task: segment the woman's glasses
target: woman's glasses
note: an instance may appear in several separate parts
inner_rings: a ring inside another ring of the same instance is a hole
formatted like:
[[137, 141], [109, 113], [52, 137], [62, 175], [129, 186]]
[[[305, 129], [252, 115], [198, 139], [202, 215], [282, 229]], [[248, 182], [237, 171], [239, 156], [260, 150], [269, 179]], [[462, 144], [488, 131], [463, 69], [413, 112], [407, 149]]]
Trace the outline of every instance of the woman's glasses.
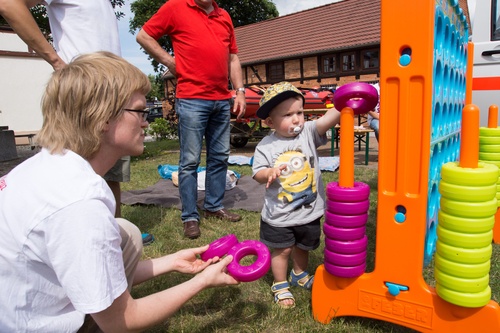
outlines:
[[142, 117], [143, 121], [146, 121], [149, 113], [149, 109], [123, 109], [123, 110], [131, 112], [142, 113]]

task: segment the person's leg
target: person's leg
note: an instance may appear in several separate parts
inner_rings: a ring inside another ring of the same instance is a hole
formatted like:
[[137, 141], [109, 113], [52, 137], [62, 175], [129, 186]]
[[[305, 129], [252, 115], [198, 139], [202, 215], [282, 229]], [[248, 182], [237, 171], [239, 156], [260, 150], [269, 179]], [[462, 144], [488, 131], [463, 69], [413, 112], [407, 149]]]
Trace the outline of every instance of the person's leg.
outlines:
[[[126, 182], [130, 181], [130, 156], [125, 156], [118, 160], [115, 164], [105, 175], [104, 178], [113, 193], [116, 202], [115, 217], [120, 219], [121, 215], [121, 182]], [[148, 233], [142, 233], [142, 241], [144, 245], [150, 245], [154, 240], [154, 236]]]
[[[128, 284], [128, 291], [130, 292], [132, 288], [134, 279], [135, 271], [142, 255], [143, 246], [142, 245], [142, 237], [138, 228], [129, 221], [122, 218], [115, 218], [120, 228], [120, 235], [122, 239], [121, 244], [122, 254], [125, 272]], [[84, 319], [84, 323], [81, 328], [76, 332], [80, 333], [102, 333], [102, 332], [91, 316], [87, 314]]]
[[128, 284], [128, 290], [131, 291], [135, 274], [136, 269], [139, 262], [141, 258], [143, 250], [142, 237], [140, 230], [132, 223], [122, 218], [117, 218], [116, 220], [119, 226], [120, 230], [120, 234], [122, 239], [121, 244], [125, 274], [127, 278]]
[[113, 193], [116, 203], [115, 217], [117, 218], [121, 217], [121, 190], [120, 183], [115, 181], [107, 181], [107, 183]]
[[181, 219], [184, 224], [190, 222], [190, 226], [193, 230], [187, 233], [185, 232], [186, 237], [195, 238], [200, 235], [199, 228], [193, 222], [198, 223], [200, 219], [197, 207], [197, 180], [198, 176], [197, 171], [199, 165], [204, 135], [207, 122], [214, 103], [213, 101], [207, 101], [195, 99], [177, 99], [175, 104], [178, 118], [178, 131], [180, 146], [179, 173], [179, 189], [182, 205]]
[[292, 254], [293, 269], [296, 274], [300, 274], [302, 272], [306, 271], [308, 266], [309, 252], [310, 251], [303, 250], [295, 246], [293, 249]]
[[275, 282], [284, 281], [287, 279], [288, 266], [288, 262], [290, 255], [292, 252], [292, 247], [277, 249], [273, 249], [272, 253], [271, 262], [271, 266], [273, 277]]
[[205, 196], [204, 209], [213, 212], [224, 208], [222, 201], [224, 197], [225, 191], [226, 178], [228, 166], [227, 162], [229, 157], [230, 149], [230, 105], [228, 100], [223, 101], [217, 101], [214, 108], [207, 125], [205, 136], [207, 151], [207, 171], [205, 185]]
[[228, 165], [227, 163], [230, 151], [230, 104], [227, 99], [222, 101], [216, 101], [205, 132], [205, 138], [207, 150], [207, 167], [205, 183], [205, 198], [204, 205], [205, 217], [212, 217], [227, 221], [234, 222], [241, 220], [241, 216], [224, 209], [222, 202], [224, 198]]
[[292, 249], [292, 247], [295, 242], [293, 233], [291, 229], [286, 227], [280, 228], [272, 226], [266, 223], [261, 218], [260, 227], [260, 241], [270, 248], [273, 249], [271, 259], [271, 266], [273, 277], [273, 283], [271, 287], [275, 303], [284, 308], [290, 308], [295, 306], [295, 300], [293, 294], [289, 291], [290, 285], [287, 280], [288, 262]]
[[370, 128], [372, 128], [374, 130], [377, 141], [379, 141], [379, 119], [372, 119], [370, 123]]
[[298, 286], [310, 290], [314, 280], [314, 276], [309, 274], [307, 271], [309, 255], [309, 251], [319, 248], [321, 231], [320, 222], [320, 218], [319, 218], [309, 223], [301, 226], [293, 227], [293, 231], [295, 236], [296, 242], [291, 255], [292, 261], [292, 269], [290, 273], [289, 279], [291, 286]]

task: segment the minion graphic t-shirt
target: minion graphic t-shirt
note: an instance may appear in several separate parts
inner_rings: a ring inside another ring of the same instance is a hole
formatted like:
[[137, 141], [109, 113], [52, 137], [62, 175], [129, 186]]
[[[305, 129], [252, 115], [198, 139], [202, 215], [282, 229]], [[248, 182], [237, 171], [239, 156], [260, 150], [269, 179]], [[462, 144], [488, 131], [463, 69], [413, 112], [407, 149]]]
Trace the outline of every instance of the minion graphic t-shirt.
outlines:
[[326, 135], [322, 136], [317, 134], [315, 120], [304, 123], [304, 127], [298, 136], [288, 138], [280, 137], [273, 132], [261, 140], [256, 148], [253, 161], [252, 170], [254, 175], [262, 169], [273, 167], [287, 166], [282, 170], [280, 177], [273, 182], [266, 191], [264, 205], [261, 213], [263, 221], [273, 226], [280, 227], [286, 227], [306, 224], [320, 217], [324, 214], [325, 201], [323, 184], [319, 167], [317, 152], [317, 147], [327, 143]]

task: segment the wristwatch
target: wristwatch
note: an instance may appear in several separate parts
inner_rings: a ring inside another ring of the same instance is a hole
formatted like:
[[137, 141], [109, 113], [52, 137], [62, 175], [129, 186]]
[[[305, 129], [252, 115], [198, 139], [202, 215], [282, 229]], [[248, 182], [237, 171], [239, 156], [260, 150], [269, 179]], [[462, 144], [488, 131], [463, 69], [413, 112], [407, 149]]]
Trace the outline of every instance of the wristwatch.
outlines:
[[236, 91], [237, 92], [243, 92], [241, 93], [245, 94], [245, 88], [243, 87], [239, 87], [241, 88], [237, 88]]

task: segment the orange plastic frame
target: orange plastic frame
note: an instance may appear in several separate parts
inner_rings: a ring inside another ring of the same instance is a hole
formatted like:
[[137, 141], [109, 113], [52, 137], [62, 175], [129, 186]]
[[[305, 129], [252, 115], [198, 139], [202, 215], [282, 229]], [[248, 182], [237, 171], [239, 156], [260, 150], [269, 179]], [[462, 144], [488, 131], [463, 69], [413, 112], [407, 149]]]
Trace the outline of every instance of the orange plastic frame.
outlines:
[[[380, 137], [377, 227], [375, 263], [374, 270], [357, 278], [338, 278], [328, 273], [322, 264], [317, 270], [312, 292], [312, 307], [314, 319], [326, 324], [338, 316], [357, 316], [383, 320], [424, 332], [472, 332], [483, 326], [492, 332], [500, 332], [500, 309], [498, 304], [492, 300], [486, 306], [479, 308], [467, 308], [454, 305], [443, 300], [436, 294], [435, 289], [427, 284], [422, 275], [426, 227], [426, 216], [428, 189], [433, 91], [433, 56], [435, 7], [443, 4], [444, 0], [427, 0], [409, 1], [381, 0], [381, 87], [382, 131]], [[407, 48], [411, 49], [411, 66], [402, 66], [399, 62], [402, 50]], [[408, 287], [395, 296], [388, 292], [387, 282]], [[470, 83], [472, 66], [468, 66], [465, 101], [470, 102]], [[404, 207], [405, 222], [397, 223], [394, 217]]]

